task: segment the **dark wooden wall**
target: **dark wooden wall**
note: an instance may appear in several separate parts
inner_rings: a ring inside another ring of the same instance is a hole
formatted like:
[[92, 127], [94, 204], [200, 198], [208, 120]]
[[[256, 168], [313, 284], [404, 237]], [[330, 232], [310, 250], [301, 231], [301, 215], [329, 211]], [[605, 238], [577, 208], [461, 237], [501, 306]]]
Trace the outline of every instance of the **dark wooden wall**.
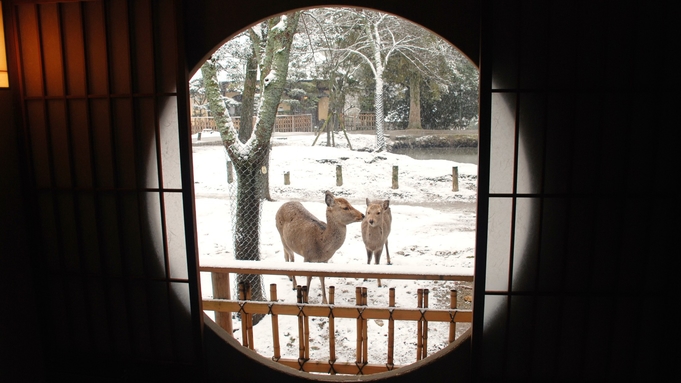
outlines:
[[[474, 334], [460, 349], [392, 381], [656, 381], [672, 372], [672, 341], [676, 341], [671, 293], [677, 233], [675, 176], [678, 172], [677, 137], [680, 73], [676, 70], [680, 15], [677, 2], [535, 1], [464, 0], [446, 3], [430, 0], [415, 2], [344, 1], [333, 4], [361, 5], [401, 15], [425, 26], [462, 49], [481, 68], [480, 164]], [[8, 38], [11, 88], [0, 90], [1, 271], [2, 309], [0, 376], [5, 377], [110, 381], [135, 380], [190, 380], [197, 375], [206, 380], [247, 381], [270, 379], [294, 381], [301, 377], [268, 368], [226, 343], [218, 330], [204, 324], [198, 305], [186, 99], [186, 79], [220, 43], [253, 22], [292, 8], [321, 5], [326, 2], [294, 0], [289, 2], [204, 0], [175, 2], [109, 0], [92, 2], [2, 1]], [[245, 372], [229, 375], [229, 368], [237, 366]], [[183, 231], [179, 239], [167, 233]]]

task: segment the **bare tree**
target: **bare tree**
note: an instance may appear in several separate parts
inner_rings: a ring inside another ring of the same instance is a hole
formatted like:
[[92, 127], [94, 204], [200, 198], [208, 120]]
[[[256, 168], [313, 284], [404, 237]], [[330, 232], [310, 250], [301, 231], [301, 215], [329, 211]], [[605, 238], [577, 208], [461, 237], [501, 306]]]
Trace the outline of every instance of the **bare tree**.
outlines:
[[337, 8], [315, 8], [305, 11], [301, 18], [301, 30], [298, 36], [300, 43], [295, 52], [297, 62], [306, 64], [309, 73], [326, 82], [329, 93], [329, 110], [327, 115], [322, 117], [325, 119], [324, 126], [327, 133], [327, 146], [333, 145], [334, 137], [330, 134], [339, 128], [342, 120], [347, 94], [357, 82], [353, 77], [355, 72], [361, 64], [350, 52], [336, 49], [342, 38], [342, 29], [337, 29], [337, 21], [346, 22], [342, 11]]
[[[435, 35], [419, 26], [401, 18], [368, 10], [345, 8], [322, 8], [307, 11], [317, 19], [327, 21], [318, 23], [323, 32], [328, 45], [319, 45], [319, 49], [324, 49], [333, 53], [340, 63], [337, 67], [345, 69], [343, 74], [349, 74], [346, 83], [352, 83], [352, 80], [365, 83], [361, 78], [365, 70], [358, 70], [356, 66], [363, 62], [371, 74], [374, 100], [373, 105], [376, 116], [376, 151], [385, 150], [384, 127], [384, 118], [402, 115], [396, 110], [387, 110], [385, 92], [392, 84], [394, 89], [397, 82], [409, 90], [408, 121], [407, 128], [419, 129], [423, 127], [421, 120], [422, 97], [437, 99], [442, 95], [470, 93], [468, 88], [478, 85], [476, 80], [471, 78], [469, 70], [463, 67], [472, 67], [465, 57], [455, 48]], [[335, 72], [327, 71], [327, 77], [333, 77]], [[428, 90], [422, 95], [422, 89]], [[353, 57], [360, 60], [349, 60]]]
[[190, 81], [189, 88], [190, 98], [192, 102], [192, 117], [197, 116], [206, 116], [207, 101], [204, 87], [202, 78], [198, 78]]
[[[212, 58], [206, 61], [201, 70], [210, 109], [213, 115], [225, 149], [234, 166], [237, 177], [237, 197], [234, 230], [234, 242], [235, 258], [241, 260], [260, 260], [259, 238], [261, 202], [263, 194], [262, 173], [266, 168], [270, 147], [270, 140], [274, 127], [277, 110], [286, 82], [292, 40], [298, 26], [299, 12], [294, 12], [273, 18], [258, 27], [263, 29], [260, 34], [264, 39], [252, 39], [253, 45], [251, 54], [258, 58], [260, 97], [255, 112], [255, 123], [242, 123], [238, 132], [235, 128], [219, 91], [217, 76], [217, 58]], [[261, 278], [258, 274], [256, 282], [253, 282], [255, 276], [249, 276], [253, 290], [252, 299], [265, 300]], [[250, 75], [246, 74], [245, 78], [247, 83]], [[246, 277], [240, 274], [239, 278]]]
[[384, 151], [386, 147], [384, 133], [384, 125], [385, 115], [383, 98], [385, 75], [385, 69], [391, 59], [397, 55], [401, 55], [416, 65], [421, 65], [419, 57], [428, 51], [423, 41], [423, 34], [414, 34], [404, 27], [406, 22], [394, 16], [386, 14], [363, 9], [342, 8], [338, 11], [344, 14], [344, 23], [337, 23], [335, 27], [338, 35], [343, 37], [338, 40], [339, 44], [335, 49], [357, 55], [370, 69], [375, 80], [374, 101], [376, 123], [376, 151]]

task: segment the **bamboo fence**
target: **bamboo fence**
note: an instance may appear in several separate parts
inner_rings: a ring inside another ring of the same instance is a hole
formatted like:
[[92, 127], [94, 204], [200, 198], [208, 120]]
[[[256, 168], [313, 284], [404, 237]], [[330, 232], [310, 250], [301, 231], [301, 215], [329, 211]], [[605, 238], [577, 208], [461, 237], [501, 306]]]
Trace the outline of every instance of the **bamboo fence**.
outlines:
[[[393, 363], [395, 321], [417, 321], [416, 361], [426, 358], [428, 346], [428, 322], [449, 322], [449, 343], [454, 342], [456, 323], [472, 323], [472, 311], [457, 309], [457, 290], [450, 290], [450, 309], [434, 309], [428, 307], [429, 289], [417, 289], [417, 308], [395, 308], [395, 288], [389, 289], [389, 301], [387, 307], [371, 307], [367, 305], [367, 287], [356, 287], [355, 306], [338, 306], [334, 305], [335, 287], [329, 286], [329, 304], [309, 304], [307, 286], [297, 286], [297, 303], [278, 302], [276, 284], [270, 284], [270, 302], [250, 301], [250, 286], [246, 283], [239, 283], [239, 300], [231, 300], [229, 296], [229, 278], [215, 278], [216, 274], [225, 275], [231, 273], [288, 275], [295, 271], [296, 275], [332, 276], [337, 277], [410, 279], [415, 280], [447, 280], [472, 281], [472, 274], [453, 271], [448, 272], [440, 268], [431, 273], [417, 273], [391, 265], [391, 273], [358, 271], [351, 267], [324, 264], [291, 266], [286, 264], [273, 267], [253, 266], [255, 262], [239, 261], [229, 261], [222, 265], [200, 266], [200, 271], [212, 273], [214, 282], [219, 281], [220, 298], [203, 298], [203, 309], [216, 312], [216, 322], [232, 334], [231, 313], [240, 313], [243, 346], [254, 349], [252, 315], [263, 314], [271, 316], [273, 351], [272, 359], [279, 363], [302, 371], [333, 374], [347, 374], [362, 375], [388, 371], [402, 367]], [[335, 350], [335, 318], [356, 319], [356, 357], [354, 361], [337, 361]], [[388, 320], [387, 364], [370, 363], [368, 359], [368, 333], [367, 320]], [[329, 340], [329, 360], [311, 360], [309, 355], [310, 347], [309, 317], [328, 318]], [[278, 320], [281, 315], [296, 316], [298, 321], [298, 359], [281, 358]], [[223, 314], [219, 322], [217, 314]]]
[[[306, 114], [301, 115], [277, 115], [275, 122], [274, 132], [313, 132], [314, 130], [312, 115]], [[346, 129], [350, 131], [371, 130], [375, 129], [375, 114], [371, 113], [361, 113], [356, 117], [344, 116], [344, 121]], [[200, 133], [205, 130], [217, 130], [213, 117], [191, 117], [192, 134]], [[236, 116], [231, 118], [234, 125], [238, 131], [240, 124], [240, 117]]]
[[[306, 114], [304, 115], [279, 115], [276, 117], [274, 131], [277, 132], [313, 132], [312, 115]], [[217, 130], [213, 117], [191, 117], [192, 134], [196, 134], [208, 130], [210, 131]], [[231, 117], [235, 128], [238, 130], [240, 126], [240, 117]]]

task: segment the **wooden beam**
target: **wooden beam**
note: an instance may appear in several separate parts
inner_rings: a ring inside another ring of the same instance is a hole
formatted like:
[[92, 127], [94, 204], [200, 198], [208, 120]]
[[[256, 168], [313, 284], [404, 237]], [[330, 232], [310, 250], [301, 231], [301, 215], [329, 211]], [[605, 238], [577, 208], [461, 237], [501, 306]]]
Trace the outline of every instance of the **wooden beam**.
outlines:
[[439, 280], [462, 281], [473, 281], [473, 271], [467, 268], [425, 267], [421, 268], [412, 266], [386, 265], [374, 265], [368, 271], [365, 265], [351, 265], [297, 262], [274, 262], [227, 260], [218, 264], [202, 265], [198, 268], [202, 272], [254, 274], [310, 276], [318, 276], [344, 278], [394, 279], [417, 280]]
[[[331, 371], [331, 365], [325, 361], [311, 360], [304, 362], [301, 369], [299, 361], [295, 359], [289, 359], [281, 358], [278, 362], [283, 365], [299, 370], [307, 372], [328, 373]], [[358, 366], [353, 362], [335, 362], [332, 370], [339, 374], [357, 375], [360, 372]], [[368, 364], [362, 367], [363, 374], [366, 375], [387, 371], [400, 368], [402, 366], [392, 366], [390, 369], [388, 366], [380, 364]]]
[[[448, 309], [428, 309], [423, 315], [426, 320], [436, 322], [451, 322], [450, 312], [454, 317], [455, 322], [472, 322], [472, 311], [468, 310]], [[206, 298], [202, 301], [204, 310], [220, 312], [238, 312], [241, 307], [238, 301], [211, 299]], [[392, 319], [397, 320], [406, 320], [417, 321], [422, 318], [420, 308], [393, 308]], [[329, 305], [303, 304], [302, 313], [307, 316], [314, 317], [328, 317], [330, 313]], [[271, 302], [248, 301], [243, 304], [244, 311], [250, 314], [268, 314]], [[297, 316], [299, 312], [298, 304], [274, 303], [271, 308], [272, 314]], [[362, 316], [366, 319], [390, 319], [390, 308], [365, 307]], [[333, 306], [333, 314], [335, 318], [357, 318], [358, 306]]]

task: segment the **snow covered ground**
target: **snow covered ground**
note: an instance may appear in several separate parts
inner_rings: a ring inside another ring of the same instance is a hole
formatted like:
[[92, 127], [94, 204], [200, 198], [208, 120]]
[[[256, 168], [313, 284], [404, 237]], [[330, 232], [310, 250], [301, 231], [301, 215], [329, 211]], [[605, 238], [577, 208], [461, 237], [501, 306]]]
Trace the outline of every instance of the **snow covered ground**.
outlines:
[[[347, 199], [357, 209], [364, 213], [367, 199], [390, 199], [393, 221], [389, 242], [391, 260], [394, 265], [441, 268], [450, 267], [472, 270], [474, 262], [475, 210], [477, 165], [442, 160], [415, 160], [407, 156], [388, 153], [372, 153], [375, 136], [363, 134], [349, 134], [353, 150], [349, 149], [344, 135], [336, 135], [336, 148], [325, 146], [323, 135], [313, 148], [313, 133], [292, 133], [273, 135], [269, 171], [272, 202], [264, 201], [262, 214], [261, 241], [262, 262], [284, 263], [283, 249], [274, 222], [275, 211], [286, 201], [297, 200], [316, 216], [325, 222], [324, 190]], [[216, 133], [202, 133], [202, 144], [193, 147], [197, 229], [199, 241], [200, 264], [205, 265], [233, 258], [230, 186], [226, 176], [226, 155], [221, 145], [204, 145], [218, 138]], [[326, 286], [336, 286], [336, 305], [355, 305], [355, 286], [367, 286], [369, 306], [388, 306], [388, 287], [396, 288], [396, 307], [416, 307], [417, 288], [430, 288], [430, 308], [449, 308], [449, 289], [463, 286], [458, 282], [391, 280], [383, 279], [384, 287], [378, 288], [375, 280], [364, 281], [353, 278], [327, 278]], [[396, 321], [394, 364], [405, 365], [416, 361], [416, 322]], [[366, 265], [366, 255], [358, 223], [349, 225], [345, 242], [328, 263]], [[355, 361], [356, 320], [338, 318], [336, 322], [336, 354], [339, 361]], [[369, 347], [369, 363], [385, 363], [387, 347], [387, 322], [370, 320], [368, 325]], [[328, 323], [326, 318], [311, 318], [310, 358], [328, 360]], [[296, 359], [298, 355], [298, 330], [296, 317], [280, 316], [279, 320], [282, 357]], [[255, 350], [267, 358], [273, 356], [271, 322], [267, 317], [254, 328]], [[429, 323], [428, 355], [448, 345], [448, 323]], [[264, 281], [267, 292], [271, 283], [277, 283], [279, 300], [295, 304], [296, 296], [287, 277], [266, 275]], [[201, 273], [202, 296], [211, 298], [212, 290], [209, 273]], [[319, 282], [316, 278], [311, 282], [310, 303], [321, 303]], [[399, 189], [392, 189], [392, 169], [395, 164], [399, 170]], [[452, 169], [458, 167], [459, 191], [452, 192]], [[336, 165], [342, 165], [344, 185], [336, 187]], [[380, 264], [366, 267], [389, 268], [384, 252]], [[284, 172], [290, 172], [290, 185], [284, 185]], [[456, 329], [460, 335], [468, 326], [460, 323]], [[234, 330], [240, 330], [240, 321], [234, 320]], [[235, 338], [240, 340], [241, 331], [234, 331]], [[306, 279], [298, 277], [298, 284], [304, 284]], [[302, 262], [302, 257], [296, 255], [296, 262]]]

